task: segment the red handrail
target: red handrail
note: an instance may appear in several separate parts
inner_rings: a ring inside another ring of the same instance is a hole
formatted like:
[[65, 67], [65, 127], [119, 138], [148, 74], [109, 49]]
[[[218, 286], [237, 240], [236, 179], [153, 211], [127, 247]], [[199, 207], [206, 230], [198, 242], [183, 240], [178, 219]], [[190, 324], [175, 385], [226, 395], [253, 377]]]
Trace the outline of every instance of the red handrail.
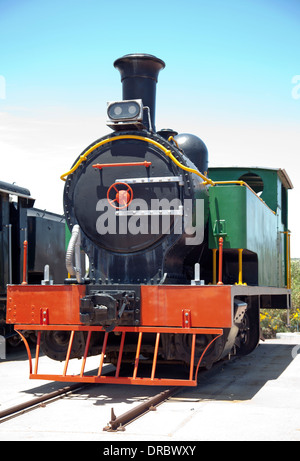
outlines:
[[219, 239], [219, 279], [217, 284], [219, 285], [223, 285], [222, 278], [222, 265], [223, 247], [223, 239], [221, 236]]
[[108, 167], [114, 167], [133, 166], [141, 166], [150, 167], [152, 163], [146, 160], [142, 162], [137, 162], [119, 163], [114, 163], [102, 164], [98, 164], [92, 165], [94, 169], [95, 168], [96, 168], [100, 170], [103, 168]]
[[22, 285], [27, 285], [27, 251], [28, 243], [26, 239], [23, 244], [24, 251], [23, 254], [23, 278]]

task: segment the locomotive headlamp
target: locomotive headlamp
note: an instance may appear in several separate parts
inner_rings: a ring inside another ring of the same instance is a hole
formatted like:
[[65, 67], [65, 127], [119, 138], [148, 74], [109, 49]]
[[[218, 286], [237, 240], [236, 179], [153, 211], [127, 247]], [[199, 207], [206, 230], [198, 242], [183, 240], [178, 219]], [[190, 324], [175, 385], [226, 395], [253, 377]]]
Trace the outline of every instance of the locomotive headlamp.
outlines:
[[143, 117], [143, 107], [142, 100], [123, 100], [125, 101], [108, 103], [107, 113], [110, 120], [114, 122], [135, 121], [142, 121]]

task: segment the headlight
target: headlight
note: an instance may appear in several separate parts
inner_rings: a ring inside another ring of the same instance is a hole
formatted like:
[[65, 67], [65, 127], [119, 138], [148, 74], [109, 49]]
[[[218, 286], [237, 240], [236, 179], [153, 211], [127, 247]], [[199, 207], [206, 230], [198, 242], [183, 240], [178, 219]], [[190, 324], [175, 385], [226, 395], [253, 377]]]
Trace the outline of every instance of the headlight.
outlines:
[[119, 122], [135, 120], [140, 121], [143, 119], [143, 107], [142, 100], [124, 100], [126, 101], [108, 103], [107, 113], [110, 120]]

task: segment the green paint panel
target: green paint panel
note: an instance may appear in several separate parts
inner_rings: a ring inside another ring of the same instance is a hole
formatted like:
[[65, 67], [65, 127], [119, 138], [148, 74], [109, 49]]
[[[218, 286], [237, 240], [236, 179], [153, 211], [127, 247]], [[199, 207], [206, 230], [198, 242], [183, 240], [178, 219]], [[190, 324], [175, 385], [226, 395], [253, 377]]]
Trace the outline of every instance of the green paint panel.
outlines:
[[257, 254], [259, 267], [259, 285], [278, 286], [278, 282], [277, 271], [273, 269], [277, 267], [277, 255], [278, 251], [277, 232], [277, 216], [254, 193], [245, 186], [235, 185], [218, 185], [209, 189], [210, 205], [209, 228], [209, 249], [218, 248], [218, 240], [221, 235], [223, 238], [223, 250], [243, 248]]
[[279, 177], [279, 172], [282, 170], [266, 168], [261, 168], [225, 167], [227, 168], [219, 167], [213, 167], [209, 169], [208, 177], [214, 181], [234, 181], [243, 180], [257, 193], [261, 193], [260, 198], [276, 213], [278, 206], [281, 207], [282, 197], [282, 189], [281, 187], [282, 183]]
[[71, 237], [71, 233], [67, 225], [67, 222], [65, 225], [65, 248], [67, 252], [68, 245]]
[[221, 235], [224, 241], [223, 248], [246, 248], [246, 232], [247, 228], [246, 217], [246, 188], [241, 186], [224, 186], [210, 187], [209, 192], [210, 215], [209, 220], [210, 233], [209, 234], [209, 248], [218, 248], [218, 240]]

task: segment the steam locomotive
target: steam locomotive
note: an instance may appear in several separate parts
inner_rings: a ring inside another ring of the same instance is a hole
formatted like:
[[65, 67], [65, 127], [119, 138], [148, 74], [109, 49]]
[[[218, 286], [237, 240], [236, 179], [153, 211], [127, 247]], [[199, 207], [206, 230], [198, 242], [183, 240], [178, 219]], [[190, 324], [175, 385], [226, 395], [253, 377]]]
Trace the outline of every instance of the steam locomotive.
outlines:
[[[6, 284], [19, 284], [23, 282], [31, 284], [52, 282], [63, 283], [66, 273], [64, 265], [65, 253], [65, 221], [63, 216], [44, 210], [34, 208], [35, 199], [31, 197], [30, 191], [26, 188], [0, 181], [0, 246], [1, 250], [0, 257], [0, 336], [13, 346], [18, 345], [21, 340], [20, 336], [15, 332], [12, 324], [7, 324], [5, 320], [6, 316]], [[23, 257], [23, 248], [24, 240], [27, 244], [26, 249], [28, 256], [24, 262]], [[43, 274], [46, 265], [48, 275]]]
[[[66, 265], [69, 275], [63, 284], [26, 286], [8, 285], [11, 312], [8, 322], [13, 322], [21, 337], [29, 329], [37, 331], [37, 348], [34, 368], [29, 350], [31, 378], [67, 381], [196, 386], [199, 367], [209, 367], [215, 362], [232, 354], [247, 355], [258, 345], [260, 336], [259, 313], [261, 308], [289, 308], [291, 303], [289, 241], [287, 195], [292, 184], [285, 170], [261, 168], [208, 168], [208, 151], [203, 141], [195, 135], [167, 129], [156, 131], [155, 120], [156, 86], [159, 72], [166, 66], [162, 60], [147, 54], [130, 54], [116, 60], [113, 65], [120, 71], [124, 98], [107, 104], [108, 125], [112, 132], [94, 142], [79, 155], [68, 172], [60, 176], [65, 182], [63, 201], [69, 243], [66, 255]], [[54, 374], [38, 373], [39, 349], [58, 363], [64, 361], [64, 367]], [[185, 365], [176, 376], [164, 376], [165, 364], [178, 363]], [[96, 374], [86, 370], [88, 358], [96, 355], [100, 356]], [[82, 358], [78, 372], [67, 373], [73, 358]], [[114, 376], [108, 376], [103, 373], [105, 361], [116, 365]], [[88, 272], [83, 268], [83, 254], [88, 261]], [[131, 364], [130, 374], [126, 365]]]

